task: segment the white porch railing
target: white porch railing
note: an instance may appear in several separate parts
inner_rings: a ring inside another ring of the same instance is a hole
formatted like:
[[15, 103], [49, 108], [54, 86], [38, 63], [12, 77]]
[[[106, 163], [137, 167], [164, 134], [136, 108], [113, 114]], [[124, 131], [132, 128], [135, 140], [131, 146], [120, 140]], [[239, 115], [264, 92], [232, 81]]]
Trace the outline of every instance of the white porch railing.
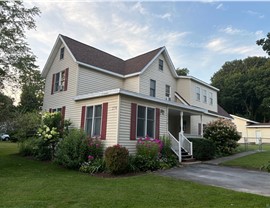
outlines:
[[181, 132], [179, 132], [179, 138], [181, 145], [182, 148], [187, 152], [188, 152], [188, 154], [192, 156], [193, 154], [193, 143], [188, 140], [185, 135]]
[[168, 131], [168, 136], [171, 142], [171, 148], [174, 153], [178, 156], [179, 160], [179, 162], [182, 162], [182, 153], [181, 149], [183, 148], [188, 154], [192, 156], [193, 154], [193, 146], [192, 142], [191, 142], [185, 137], [183, 133], [180, 132], [179, 135], [179, 140], [178, 140], [169, 132]]

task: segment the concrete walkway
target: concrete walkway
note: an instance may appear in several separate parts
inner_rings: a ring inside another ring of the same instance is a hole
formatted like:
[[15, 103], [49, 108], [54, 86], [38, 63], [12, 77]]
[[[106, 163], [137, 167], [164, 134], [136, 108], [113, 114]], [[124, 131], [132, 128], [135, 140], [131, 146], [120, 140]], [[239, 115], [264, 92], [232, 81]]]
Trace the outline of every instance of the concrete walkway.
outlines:
[[[229, 157], [217, 160], [209, 161], [205, 163], [200, 163], [186, 166], [179, 168], [172, 169], [159, 172], [158, 174], [165, 176], [188, 180], [200, 183], [224, 188], [242, 192], [257, 194], [266, 196], [270, 196], [270, 174], [265, 172], [256, 171], [238, 168], [219, 166], [215, 165], [221, 162], [229, 160]], [[234, 155], [233, 159], [242, 156], [238, 155]], [[243, 156], [247, 154], [242, 154]]]

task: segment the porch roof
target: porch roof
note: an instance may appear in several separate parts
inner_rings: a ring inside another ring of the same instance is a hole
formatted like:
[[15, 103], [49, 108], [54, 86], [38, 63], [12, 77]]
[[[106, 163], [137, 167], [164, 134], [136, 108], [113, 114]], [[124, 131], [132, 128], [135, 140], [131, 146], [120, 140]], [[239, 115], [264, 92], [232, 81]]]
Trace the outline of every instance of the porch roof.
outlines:
[[118, 88], [116, 89], [108, 90], [95, 93], [91, 93], [82, 95], [75, 96], [73, 99], [75, 100], [73, 101], [78, 101], [90, 99], [107, 96], [116, 95], [118, 94], [125, 95], [133, 97], [150, 101], [158, 103], [163, 104], [174, 107], [189, 111], [194, 111], [198, 113], [206, 113], [209, 111], [208, 110], [192, 106], [186, 105], [179, 103], [174, 102], [160, 99], [155, 97], [153, 97], [146, 95], [130, 91]]

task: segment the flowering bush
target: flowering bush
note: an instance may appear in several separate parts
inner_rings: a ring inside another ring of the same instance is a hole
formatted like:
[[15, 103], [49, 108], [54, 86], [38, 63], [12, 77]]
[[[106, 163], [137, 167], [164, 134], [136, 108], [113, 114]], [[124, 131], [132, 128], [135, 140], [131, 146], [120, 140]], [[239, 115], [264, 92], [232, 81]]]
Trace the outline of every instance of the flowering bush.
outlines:
[[146, 138], [140, 138], [137, 142], [136, 148], [137, 150], [137, 155], [140, 155], [149, 158], [153, 159], [154, 158], [158, 158], [162, 150], [163, 144], [161, 140], [157, 139], [152, 139], [148, 137], [144, 137]]
[[95, 158], [101, 158], [103, 156], [103, 152], [104, 146], [102, 142], [103, 141], [97, 138], [88, 138], [88, 142], [89, 152], [90, 156], [93, 156]]
[[108, 170], [113, 174], [119, 174], [124, 173], [126, 172], [128, 168], [129, 156], [129, 152], [126, 148], [119, 145], [113, 145], [115, 146], [109, 147], [105, 150], [105, 163]]
[[53, 127], [57, 129], [58, 131], [62, 128], [61, 125], [61, 114], [60, 112], [56, 112], [52, 113], [45, 112], [42, 116], [42, 120], [43, 124], [49, 127], [49, 128], [53, 128]]
[[214, 142], [214, 143], [216, 147], [217, 154], [226, 155], [232, 154], [235, 150], [238, 145], [237, 143], [240, 138], [241, 138], [237, 131], [235, 126], [232, 121], [223, 119], [218, 119], [207, 124], [206, 128], [204, 130], [204, 138], [208, 139]]

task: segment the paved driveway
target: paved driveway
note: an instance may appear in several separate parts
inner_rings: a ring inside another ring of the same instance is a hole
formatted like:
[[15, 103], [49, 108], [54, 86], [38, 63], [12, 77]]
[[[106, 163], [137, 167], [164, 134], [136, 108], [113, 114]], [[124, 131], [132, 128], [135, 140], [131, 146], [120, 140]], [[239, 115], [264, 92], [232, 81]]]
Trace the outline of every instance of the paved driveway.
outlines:
[[207, 164], [194, 164], [180, 168], [177, 168], [159, 172], [160, 175], [198, 182], [204, 184], [216, 186], [234, 190], [237, 191], [250, 193], [262, 195], [266, 196], [270, 196], [270, 173], [248, 170], [244, 169], [227, 167]]

